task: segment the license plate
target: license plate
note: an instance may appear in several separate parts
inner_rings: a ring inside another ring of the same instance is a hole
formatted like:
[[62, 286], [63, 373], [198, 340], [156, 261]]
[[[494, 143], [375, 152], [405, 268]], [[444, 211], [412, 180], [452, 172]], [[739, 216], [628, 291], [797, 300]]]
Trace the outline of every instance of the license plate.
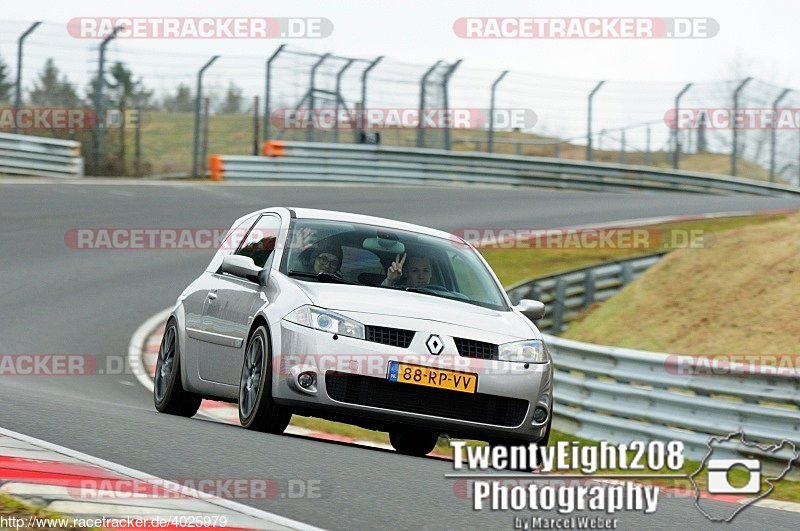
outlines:
[[460, 372], [402, 363], [395, 361], [390, 361], [387, 379], [391, 381], [411, 384], [470, 393], [475, 393], [477, 388], [477, 374]]

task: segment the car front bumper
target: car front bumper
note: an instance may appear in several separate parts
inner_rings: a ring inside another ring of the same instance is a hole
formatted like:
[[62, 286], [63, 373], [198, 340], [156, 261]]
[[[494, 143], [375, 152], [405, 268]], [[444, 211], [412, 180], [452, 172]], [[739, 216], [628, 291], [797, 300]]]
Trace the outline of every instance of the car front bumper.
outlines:
[[[273, 395], [276, 401], [302, 412], [318, 413], [322, 416], [339, 416], [361, 418], [385, 425], [409, 425], [458, 437], [488, 440], [505, 439], [537, 441], [545, 436], [551, 415], [552, 395], [552, 363], [529, 364], [462, 357], [458, 354], [453, 337], [441, 323], [420, 324], [414, 339], [408, 349], [341, 336], [315, 330], [282, 320], [273, 330]], [[478, 375], [475, 394], [389, 381], [387, 375], [390, 361]], [[446, 345], [439, 355], [429, 354], [424, 342], [434, 331]], [[299, 384], [299, 376], [304, 373], [314, 375], [314, 384], [305, 388]], [[545, 420], [534, 421], [534, 410], [542, 407], [547, 413]], [[449, 332], [463, 335], [463, 331], [456, 327]]]

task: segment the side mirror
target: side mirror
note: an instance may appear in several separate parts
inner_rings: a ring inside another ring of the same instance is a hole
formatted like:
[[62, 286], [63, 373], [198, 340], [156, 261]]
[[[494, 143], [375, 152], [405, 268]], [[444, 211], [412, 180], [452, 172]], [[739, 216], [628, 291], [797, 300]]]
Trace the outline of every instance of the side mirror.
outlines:
[[223, 258], [221, 269], [223, 272], [258, 283], [262, 285], [266, 284], [266, 276], [263, 268], [256, 266], [252, 258], [240, 255], [228, 255]]
[[516, 309], [531, 320], [537, 320], [543, 318], [545, 314], [545, 306], [543, 302], [537, 300], [523, 299], [514, 307]]

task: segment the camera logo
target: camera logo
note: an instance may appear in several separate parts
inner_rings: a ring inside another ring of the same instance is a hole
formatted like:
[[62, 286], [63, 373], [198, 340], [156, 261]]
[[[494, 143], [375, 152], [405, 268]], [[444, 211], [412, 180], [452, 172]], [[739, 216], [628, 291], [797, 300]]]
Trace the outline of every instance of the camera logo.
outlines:
[[[707, 462], [708, 474], [708, 482], [707, 489], [710, 494], [756, 494], [760, 491], [761, 475], [761, 465], [759, 461], [754, 459], [712, 459]], [[730, 473], [737, 469], [743, 469], [750, 472], [748, 481], [744, 486], [738, 487], [734, 486], [729, 477]]]
[[[782, 440], [774, 444], [760, 444], [747, 440], [743, 432], [737, 432], [722, 436], [712, 436], [706, 443], [708, 450], [698, 468], [688, 477], [693, 487], [695, 505], [704, 516], [713, 522], [731, 522], [739, 512], [770, 495], [775, 490], [775, 484], [784, 478], [790, 470], [800, 459], [800, 451], [794, 441]], [[705, 493], [712, 495], [739, 496], [736, 504], [704, 504]], [[770, 466], [762, 472], [762, 467], [766, 461]], [[704, 477], [706, 481], [704, 493], [702, 487]]]

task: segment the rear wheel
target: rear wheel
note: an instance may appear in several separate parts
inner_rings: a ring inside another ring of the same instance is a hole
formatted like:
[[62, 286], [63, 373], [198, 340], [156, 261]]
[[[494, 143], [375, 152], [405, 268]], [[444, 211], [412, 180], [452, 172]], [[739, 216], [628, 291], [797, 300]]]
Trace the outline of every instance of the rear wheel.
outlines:
[[402, 454], [414, 456], [425, 456], [433, 450], [438, 440], [438, 436], [432, 433], [408, 430], [396, 430], [390, 432], [390, 443], [397, 452]]
[[160, 348], [154, 378], [154, 405], [159, 412], [186, 417], [191, 417], [196, 414], [202, 401], [200, 396], [186, 391], [182, 386], [180, 363], [180, 354], [176, 321], [172, 318], [167, 324]]
[[291, 418], [291, 412], [284, 406], [277, 404], [272, 397], [271, 389], [272, 375], [272, 360], [270, 344], [266, 328], [262, 326], [257, 328], [248, 341], [244, 359], [240, 382], [239, 402], [238, 406], [240, 422], [244, 428], [259, 431], [277, 434], [283, 433]]

